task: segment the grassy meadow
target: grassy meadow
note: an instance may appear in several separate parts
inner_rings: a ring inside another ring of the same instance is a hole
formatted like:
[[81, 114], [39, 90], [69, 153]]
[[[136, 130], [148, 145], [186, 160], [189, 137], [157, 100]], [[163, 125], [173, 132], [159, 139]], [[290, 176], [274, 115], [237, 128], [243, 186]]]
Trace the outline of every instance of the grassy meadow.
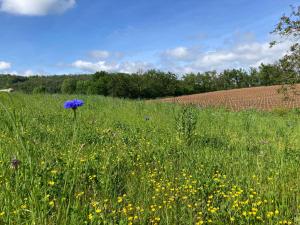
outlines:
[[[233, 112], [222, 109], [202, 109], [162, 103], [123, 100], [93, 96], [38, 95], [7, 94], [1, 93], [0, 101], [0, 224], [72, 225], [83, 224], [251, 224], [300, 224], [300, 115], [298, 111], [258, 112], [253, 111]], [[73, 112], [63, 108], [64, 101], [75, 98], [84, 99], [85, 105], [77, 109], [77, 119], [73, 120]]]

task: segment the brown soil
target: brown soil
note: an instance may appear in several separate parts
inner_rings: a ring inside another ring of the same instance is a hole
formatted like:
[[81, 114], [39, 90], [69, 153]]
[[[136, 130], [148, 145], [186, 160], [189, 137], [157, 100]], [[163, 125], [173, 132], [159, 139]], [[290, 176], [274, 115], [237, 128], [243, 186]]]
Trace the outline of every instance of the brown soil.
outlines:
[[[161, 101], [166, 102], [178, 103], [185, 104], [193, 104], [202, 107], [223, 107], [231, 109], [236, 111], [246, 109], [256, 109], [269, 111], [274, 109], [289, 108], [295, 108], [300, 107], [300, 95], [294, 94], [294, 92], [289, 92], [289, 99], [284, 99], [284, 95], [277, 92], [283, 86], [277, 85], [275, 86], [269, 86], [237, 89], [221, 91], [190, 95], [161, 99]], [[300, 85], [296, 85], [296, 90], [300, 90]]]

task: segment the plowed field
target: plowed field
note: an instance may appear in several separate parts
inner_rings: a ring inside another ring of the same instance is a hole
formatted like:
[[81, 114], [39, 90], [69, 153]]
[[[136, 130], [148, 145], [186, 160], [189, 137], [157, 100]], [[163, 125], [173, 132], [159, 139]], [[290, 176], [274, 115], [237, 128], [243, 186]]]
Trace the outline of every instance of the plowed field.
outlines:
[[[291, 93], [290, 92], [288, 100], [284, 100], [284, 95], [277, 92], [281, 88], [280, 84], [275, 86], [246, 88], [229, 90], [212, 92], [199, 94], [189, 95], [177, 97], [169, 98], [162, 99], [163, 102], [169, 102], [187, 104], [193, 104], [202, 107], [224, 107], [233, 110], [237, 111], [245, 109], [256, 109], [269, 111], [274, 109], [281, 108], [295, 108], [300, 107], [300, 95], [296, 95]], [[300, 85], [296, 85], [296, 90], [300, 90]]]

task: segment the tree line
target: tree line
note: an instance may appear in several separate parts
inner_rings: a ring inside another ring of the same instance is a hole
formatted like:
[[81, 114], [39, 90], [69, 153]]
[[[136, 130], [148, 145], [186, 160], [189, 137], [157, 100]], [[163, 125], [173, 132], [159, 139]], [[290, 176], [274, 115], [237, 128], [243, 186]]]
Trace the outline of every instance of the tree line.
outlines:
[[176, 96], [214, 91], [248, 87], [265, 86], [280, 84], [285, 84], [292, 80], [299, 81], [299, 71], [294, 68], [284, 58], [273, 64], [262, 64], [257, 68], [251, 68], [247, 71], [243, 69], [227, 69], [222, 72], [210, 71], [200, 73], [191, 73], [180, 76], [170, 72], [165, 72], [157, 70], [150, 70], [144, 73], [135, 73], [131, 74], [121, 73], [96, 72], [95, 74], [48, 76], [36, 76], [26, 77], [11, 75], [0, 75], [0, 88], [13, 88], [18, 91], [26, 93], [47, 93], [80, 94], [99, 95], [134, 99], [139, 98], [144, 99], [148, 99], [171, 96]]

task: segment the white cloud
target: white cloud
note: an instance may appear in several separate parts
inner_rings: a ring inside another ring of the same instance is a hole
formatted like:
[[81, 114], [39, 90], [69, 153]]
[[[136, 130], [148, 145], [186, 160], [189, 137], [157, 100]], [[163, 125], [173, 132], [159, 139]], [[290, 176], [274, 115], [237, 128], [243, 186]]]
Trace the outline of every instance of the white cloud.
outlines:
[[107, 51], [103, 50], [93, 50], [95, 51], [91, 51], [90, 54], [93, 58], [102, 59], [106, 59], [110, 57], [111, 53]]
[[268, 42], [261, 43], [254, 41], [248, 43], [244, 42], [233, 45], [212, 51], [202, 52], [196, 51], [192, 48], [181, 47], [165, 51], [161, 55], [161, 63], [164, 70], [168, 70], [179, 73], [194, 72], [213, 70], [221, 71], [230, 68], [243, 68], [256, 67], [263, 63], [272, 63], [281, 58], [289, 49], [290, 43], [288, 42], [282, 43], [271, 48], [269, 46]]
[[121, 64], [120, 65], [119, 71], [125, 73], [129, 73], [144, 72], [146, 71], [155, 68], [150, 63], [138, 61], [136, 62], [125, 62]]
[[141, 62], [124, 62], [120, 63], [103, 61], [93, 62], [86, 61], [80, 60], [78, 60], [73, 63], [72, 62], [72, 67], [74, 67], [83, 71], [90, 72], [104, 71], [111, 72], [115, 72], [132, 73], [137, 72], [141, 70], [143, 71], [147, 70], [151, 68], [151, 66], [149, 63]]
[[0, 0], [0, 11], [1, 11], [14, 14], [32, 16], [41, 16], [53, 13], [61, 13], [71, 8], [76, 4], [76, 0]]
[[36, 74], [31, 70], [27, 70], [22, 74], [25, 74], [23, 75], [27, 77], [32, 76]]
[[89, 55], [93, 58], [99, 60], [116, 59], [120, 59], [124, 57], [124, 54], [121, 52], [112, 52], [104, 50], [96, 50], [89, 52]]
[[180, 60], [184, 60], [189, 58], [191, 54], [191, 52], [188, 48], [184, 47], [177, 47], [173, 49], [169, 49], [164, 52], [163, 51], [163, 56], [164, 56], [170, 59]]
[[205, 53], [199, 56], [192, 64], [195, 68], [201, 69], [202, 68], [207, 69], [211, 69], [222, 70], [226, 68], [235, 68], [237, 67], [246, 68], [259, 66], [262, 63], [273, 63], [284, 55], [288, 51], [290, 44], [286, 43], [270, 48], [268, 43], [264, 43], [252, 42], [254, 43], [236, 45], [229, 49], [225, 50], [221, 50], [214, 52], [209, 53]]
[[105, 62], [107, 61], [90, 62], [81, 60], [78, 60], [73, 63], [72, 64], [73, 67], [80, 69], [84, 71], [92, 72], [101, 71], [113, 71], [119, 68], [119, 64], [109, 63]]
[[[7, 74], [19, 76], [29, 77], [30, 76], [41, 75], [46, 76], [44, 75], [49, 75], [48, 73], [42, 70], [38, 72], [34, 71], [30, 69], [24, 71], [8, 70], [0, 71], [0, 74]], [[6, 68], [9, 69], [11, 68]]]
[[0, 70], [6, 70], [11, 68], [11, 63], [3, 61], [0, 61]]

